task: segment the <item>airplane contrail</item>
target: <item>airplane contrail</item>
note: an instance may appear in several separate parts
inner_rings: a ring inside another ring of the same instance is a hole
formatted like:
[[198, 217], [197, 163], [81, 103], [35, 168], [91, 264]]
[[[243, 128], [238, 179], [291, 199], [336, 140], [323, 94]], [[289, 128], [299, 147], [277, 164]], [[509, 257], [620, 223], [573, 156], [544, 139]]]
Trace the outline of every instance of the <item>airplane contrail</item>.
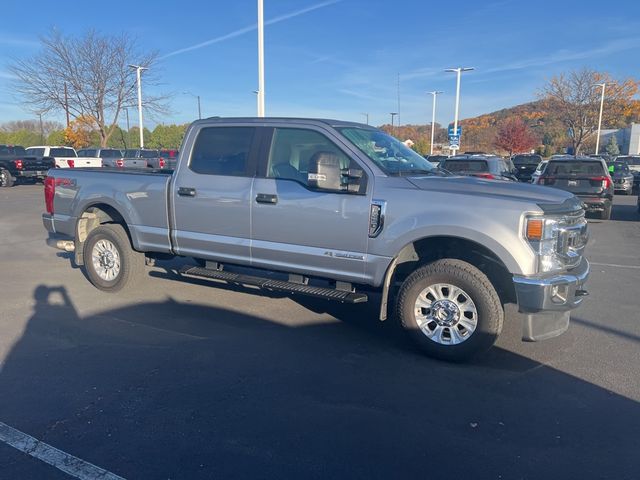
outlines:
[[[170, 57], [201, 48], [237, 37], [257, 29], [257, 23], [252, 25], [244, 27], [224, 35], [184, 48], [179, 49], [161, 56], [160, 59], [164, 59]], [[264, 25], [270, 25], [284, 21], [307, 13], [325, 7], [341, 2], [343, 0], [330, 0], [309, 6], [305, 8], [281, 15], [265, 21]]]

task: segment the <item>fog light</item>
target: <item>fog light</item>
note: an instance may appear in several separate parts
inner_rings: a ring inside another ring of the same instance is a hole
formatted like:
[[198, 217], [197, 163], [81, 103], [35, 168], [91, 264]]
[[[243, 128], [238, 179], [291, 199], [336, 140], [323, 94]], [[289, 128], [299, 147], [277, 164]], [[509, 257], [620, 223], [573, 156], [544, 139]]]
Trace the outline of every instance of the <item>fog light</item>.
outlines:
[[553, 303], [559, 304], [563, 304], [567, 302], [568, 286], [566, 285], [554, 285], [551, 289], [551, 299]]

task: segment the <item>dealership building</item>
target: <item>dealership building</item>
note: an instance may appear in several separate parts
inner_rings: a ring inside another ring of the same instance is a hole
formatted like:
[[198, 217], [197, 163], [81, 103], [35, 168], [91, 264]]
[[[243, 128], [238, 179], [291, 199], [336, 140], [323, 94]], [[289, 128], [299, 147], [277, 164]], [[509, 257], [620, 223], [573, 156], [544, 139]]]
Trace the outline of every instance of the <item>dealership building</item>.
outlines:
[[600, 140], [601, 149], [605, 147], [609, 142], [611, 137], [615, 136], [621, 154], [626, 155], [636, 155], [640, 154], [640, 123], [632, 123], [629, 127], [620, 129], [604, 129], [601, 131]]

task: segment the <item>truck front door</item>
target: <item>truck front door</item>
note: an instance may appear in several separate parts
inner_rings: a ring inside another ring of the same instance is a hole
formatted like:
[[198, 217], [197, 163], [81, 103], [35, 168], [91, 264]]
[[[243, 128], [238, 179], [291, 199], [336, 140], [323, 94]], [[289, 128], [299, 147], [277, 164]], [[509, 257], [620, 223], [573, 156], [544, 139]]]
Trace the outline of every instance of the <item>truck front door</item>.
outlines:
[[[337, 138], [330, 138], [332, 134], [310, 126], [306, 128], [274, 128], [270, 148], [263, 148], [260, 157], [261, 167], [254, 183], [254, 192], [251, 199], [252, 219], [252, 266], [339, 279], [352, 282], [362, 281], [364, 277], [368, 238], [368, 228], [371, 188], [366, 189], [368, 172], [347, 154]], [[361, 170], [363, 175], [360, 181], [363, 188], [357, 192], [329, 192], [309, 187], [307, 181], [310, 162], [318, 153], [338, 157], [341, 168], [352, 168]]]

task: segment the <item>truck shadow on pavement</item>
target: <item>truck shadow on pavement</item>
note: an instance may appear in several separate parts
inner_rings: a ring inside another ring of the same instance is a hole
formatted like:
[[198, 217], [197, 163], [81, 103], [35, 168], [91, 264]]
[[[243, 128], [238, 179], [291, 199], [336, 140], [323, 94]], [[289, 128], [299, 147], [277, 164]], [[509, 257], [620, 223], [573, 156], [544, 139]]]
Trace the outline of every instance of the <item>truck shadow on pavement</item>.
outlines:
[[[270, 319], [216, 307], [172, 301], [140, 303], [81, 317], [64, 287], [40, 285], [34, 291], [34, 311], [22, 335], [3, 362], [0, 377], [0, 420], [48, 443], [127, 478], [396, 478], [400, 475], [407, 478], [634, 478], [638, 473], [637, 438], [640, 410], [636, 402], [547, 366], [496, 347], [486, 361], [458, 366], [428, 359], [409, 349], [390, 324], [364, 321], [365, 315], [346, 305], [332, 311], [339, 320], [291, 327]], [[18, 471], [24, 475], [24, 467], [2, 461], [5, 478], [15, 478]], [[326, 304], [309, 307], [325, 310]]]

